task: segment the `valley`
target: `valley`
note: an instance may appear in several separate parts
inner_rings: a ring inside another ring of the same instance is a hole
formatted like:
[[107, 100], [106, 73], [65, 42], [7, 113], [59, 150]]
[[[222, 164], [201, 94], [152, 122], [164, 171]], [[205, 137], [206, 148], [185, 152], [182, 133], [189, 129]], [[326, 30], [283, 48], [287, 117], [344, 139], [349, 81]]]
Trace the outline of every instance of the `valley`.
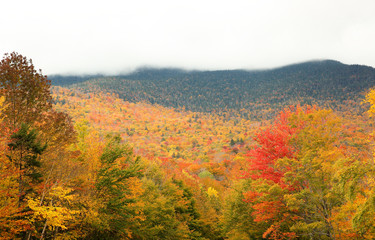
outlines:
[[303, 63], [270, 70], [254, 71], [187, 71], [176, 69], [141, 69], [125, 76], [51, 76], [52, 85], [47, 77], [34, 72], [32, 62], [15, 52], [3, 59], [0, 65], [1, 98], [0, 183], [0, 236], [5, 239], [19, 238], [72, 239], [217, 239], [370, 239], [374, 237], [375, 229], [373, 199], [375, 195], [374, 137], [375, 69], [364, 66], [343, 64], [332, 60]]

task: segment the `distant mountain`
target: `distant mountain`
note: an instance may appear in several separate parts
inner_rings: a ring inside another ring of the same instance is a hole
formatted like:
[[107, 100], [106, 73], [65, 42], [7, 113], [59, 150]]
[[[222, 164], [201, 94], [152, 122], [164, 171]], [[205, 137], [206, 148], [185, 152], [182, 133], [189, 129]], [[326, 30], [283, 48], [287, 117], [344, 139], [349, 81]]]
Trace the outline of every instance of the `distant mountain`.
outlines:
[[257, 118], [271, 117], [275, 112], [289, 105], [303, 104], [316, 104], [323, 107], [329, 107], [338, 110], [360, 111], [361, 107], [359, 103], [368, 89], [375, 86], [375, 69], [371, 67], [358, 65], [348, 65], [332, 60], [324, 60], [322, 61], [314, 61], [291, 65], [275, 69], [254, 71], [238, 70], [204, 71], [186, 71], [179, 69], [160, 69], [144, 68], [127, 75], [106, 77], [102, 76], [79, 77], [75, 76], [54, 76], [50, 77], [53, 85], [67, 86], [81, 89], [88, 91], [103, 90], [118, 94], [120, 98], [133, 102], [142, 101], [178, 108], [183, 107], [187, 110], [209, 112], [234, 111]]
[[94, 75], [60, 75], [56, 74], [58, 75], [52, 75], [47, 77], [52, 81], [52, 85], [59, 86], [67, 86], [87, 81], [91, 79], [101, 78], [105, 76], [103, 75], [98, 75], [100, 74]]

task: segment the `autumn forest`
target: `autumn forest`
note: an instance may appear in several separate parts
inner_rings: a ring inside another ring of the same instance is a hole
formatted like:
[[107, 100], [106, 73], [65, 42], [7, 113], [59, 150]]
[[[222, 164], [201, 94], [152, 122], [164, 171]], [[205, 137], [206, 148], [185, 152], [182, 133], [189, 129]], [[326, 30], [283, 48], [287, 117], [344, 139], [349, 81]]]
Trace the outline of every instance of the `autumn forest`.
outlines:
[[345, 65], [335, 61], [310, 62], [267, 71], [186, 71], [175, 69], [142, 69], [129, 75], [115, 76], [46, 76], [34, 66], [31, 59], [14, 52], [3, 56], [0, 66], [0, 239], [130, 239], [141, 240], [154, 239], [239, 240], [262, 239], [375, 239], [375, 168], [374, 163], [375, 69], [357, 65]]

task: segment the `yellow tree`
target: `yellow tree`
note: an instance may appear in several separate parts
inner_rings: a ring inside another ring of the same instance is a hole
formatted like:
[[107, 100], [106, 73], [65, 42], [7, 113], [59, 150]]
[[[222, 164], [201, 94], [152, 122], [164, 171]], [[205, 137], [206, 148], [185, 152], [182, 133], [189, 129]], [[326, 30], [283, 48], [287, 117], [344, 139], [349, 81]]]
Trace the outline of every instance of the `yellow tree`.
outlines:
[[[348, 189], [347, 197], [348, 201], [343, 207], [336, 210], [335, 220], [338, 226], [345, 230], [345, 236], [349, 236], [352, 239], [374, 239], [375, 235], [375, 200], [375, 171], [374, 162], [375, 151], [373, 150], [371, 161], [366, 162], [362, 162], [348, 166], [340, 171], [342, 178], [341, 184]], [[367, 113], [371, 117], [375, 117], [375, 89], [371, 89], [366, 96], [365, 102], [369, 103], [370, 107]], [[367, 141], [373, 143], [373, 133], [372, 131], [371, 136], [367, 136]]]

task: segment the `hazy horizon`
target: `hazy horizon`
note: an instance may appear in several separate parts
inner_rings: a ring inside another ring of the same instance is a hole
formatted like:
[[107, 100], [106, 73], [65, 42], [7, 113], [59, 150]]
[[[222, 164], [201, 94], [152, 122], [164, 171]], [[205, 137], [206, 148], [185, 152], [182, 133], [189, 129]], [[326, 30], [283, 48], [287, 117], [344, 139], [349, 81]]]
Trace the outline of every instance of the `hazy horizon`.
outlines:
[[316, 59], [332, 59], [347, 64], [357, 64], [375, 67], [375, 30], [374, 0], [322, 0], [310, 1], [288, 0], [284, 1], [272, 0], [259, 1], [253, 0], [216, 1], [210, 0], [200, 1], [196, 0], [184, 1], [160, 0], [119, 1], [115, 0], [102, 1], [70, 0], [58, 2], [44, 0], [26, 1], [4, 1], [0, 18], [3, 23], [0, 41], [0, 54], [15, 51], [33, 60], [35, 66], [47, 75], [60, 74], [117, 74], [129, 72], [143, 66], [180, 68], [190, 70], [210, 70], [243, 69], [249, 70], [268, 69]]
[[51, 76], [91, 76], [100, 75], [107, 76], [126, 75], [134, 73], [138, 71], [145, 70], [158, 70], [167, 69], [184, 71], [188, 72], [199, 71], [224, 71], [239, 70], [252, 72], [253, 71], [261, 71], [274, 70], [280, 68], [301, 64], [308, 63], [328, 61], [333, 61], [338, 62], [342, 64], [349, 65], [358, 65], [365, 66], [373, 68], [374, 67], [362, 64], [350, 64], [344, 63], [338, 60], [332, 59], [313, 59], [304, 61], [291, 63], [289, 64], [272, 67], [265, 68], [251, 69], [240, 68], [226, 69], [192, 69], [180, 67], [168, 66], [157, 66], [145, 65], [137, 67], [129, 71], [120, 72], [116, 73], [103, 73], [99, 72], [87, 73], [73, 73], [75, 72], [60, 73], [48, 74]]

